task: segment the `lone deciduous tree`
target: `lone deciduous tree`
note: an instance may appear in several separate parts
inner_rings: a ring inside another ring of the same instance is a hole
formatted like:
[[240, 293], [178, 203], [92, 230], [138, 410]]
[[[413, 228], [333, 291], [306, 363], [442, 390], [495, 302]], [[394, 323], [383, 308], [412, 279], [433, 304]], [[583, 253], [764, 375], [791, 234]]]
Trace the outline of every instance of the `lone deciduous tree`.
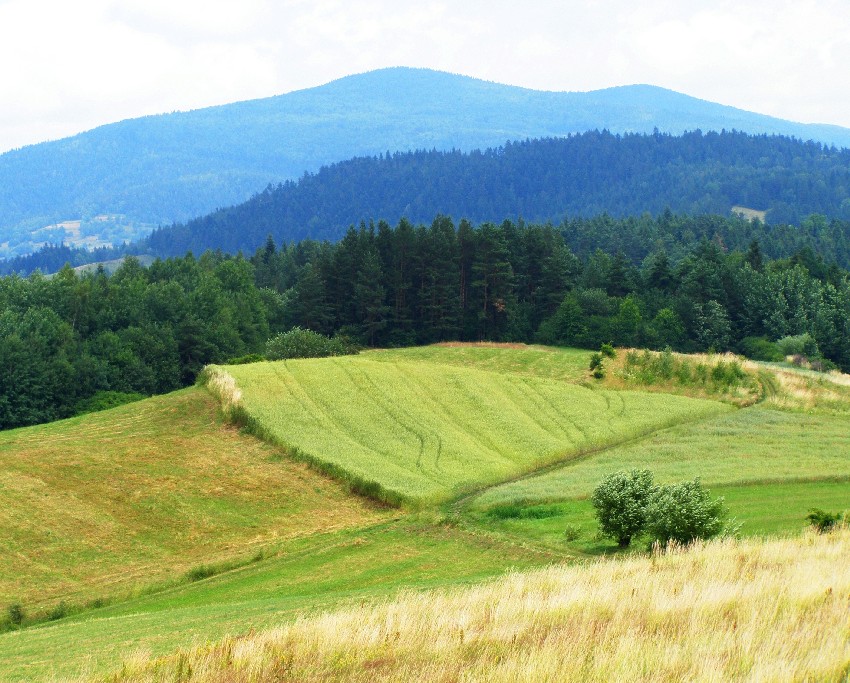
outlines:
[[607, 475], [593, 492], [591, 499], [603, 534], [616, 540], [620, 547], [628, 547], [633, 537], [643, 532], [647, 520], [646, 515], [648, 503], [655, 490], [652, 473], [648, 470], [634, 469], [628, 472], [622, 471]]

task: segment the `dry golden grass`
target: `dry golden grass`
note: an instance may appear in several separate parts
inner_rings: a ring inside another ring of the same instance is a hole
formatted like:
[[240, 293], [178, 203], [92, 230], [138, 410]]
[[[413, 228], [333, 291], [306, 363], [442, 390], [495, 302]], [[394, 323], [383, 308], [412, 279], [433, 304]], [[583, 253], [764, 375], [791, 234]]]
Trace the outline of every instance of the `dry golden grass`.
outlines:
[[204, 370], [204, 376], [203, 383], [210, 392], [219, 399], [223, 414], [229, 419], [233, 419], [235, 411], [242, 409], [242, 393], [233, 377], [221, 368], [217, 366], [207, 366]]
[[784, 409], [812, 411], [816, 409], [845, 413], [850, 412], [850, 376], [839, 372], [820, 373], [804, 369], [779, 367], [774, 365], [767, 366], [746, 360], [743, 365], [747, 370], [770, 374], [774, 379], [772, 390], [768, 392], [765, 398], [766, 405]]
[[655, 556], [603, 561], [517, 574], [473, 588], [402, 596], [386, 603], [306, 619], [269, 631], [225, 640], [158, 659], [136, 657], [107, 680], [113, 683], [151, 683], [163, 681], [195, 681], [203, 683], [286, 681], [506, 681], [843, 681], [850, 671], [850, 532], [845, 529], [823, 536], [812, 534], [790, 540], [734, 542], [729, 540]]
[[284, 539], [369, 523], [385, 515], [301, 464], [282, 458], [276, 449], [223, 424], [217, 416], [217, 401], [201, 388], [192, 389], [65, 421], [0, 433], [0, 609], [17, 600], [34, 616], [63, 599], [73, 604], [131, 593], [154, 582], [174, 580], [198, 565], [244, 560]]

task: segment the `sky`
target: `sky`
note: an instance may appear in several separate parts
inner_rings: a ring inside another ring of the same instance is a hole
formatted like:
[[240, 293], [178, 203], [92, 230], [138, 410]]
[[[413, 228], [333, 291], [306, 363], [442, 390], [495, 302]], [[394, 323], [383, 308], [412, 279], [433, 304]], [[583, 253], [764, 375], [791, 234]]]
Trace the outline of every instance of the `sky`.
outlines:
[[618, 85], [649, 83], [720, 103], [796, 121], [850, 125], [850, 4], [845, 0], [711, 0], [524, 0], [466, 0], [462, 2], [389, 0], [40, 0], [0, 0], [0, 152], [45, 140], [56, 139], [122, 119], [270, 96], [319, 85], [343, 76], [389, 66], [427, 67], [540, 90], [585, 91]]

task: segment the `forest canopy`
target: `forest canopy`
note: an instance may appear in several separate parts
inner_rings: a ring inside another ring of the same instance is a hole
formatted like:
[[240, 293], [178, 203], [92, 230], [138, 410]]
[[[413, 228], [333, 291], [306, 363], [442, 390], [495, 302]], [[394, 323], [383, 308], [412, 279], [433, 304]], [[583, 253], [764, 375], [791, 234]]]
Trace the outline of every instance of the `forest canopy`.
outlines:
[[[678, 136], [659, 134], [615, 135], [602, 130], [564, 137], [513, 142], [482, 151], [419, 151], [358, 158], [330, 165], [297, 180], [269, 187], [248, 201], [181, 224], [160, 227], [147, 238], [124, 248], [91, 253], [54, 244], [30, 257], [0, 262], [0, 272], [56, 271], [66, 260], [74, 265], [105, 260], [128, 253], [164, 257], [221, 249], [229, 253], [253, 251], [270, 233], [278, 244], [309, 239], [339, 241], [352, 223], [374, 220], [430, 222], [437, 213], [477, 223], [506, 219], [560, 224], [566, 232], [581, 232], [582, 244], [570, 242], [571, 249], [608, 248], [604, 243], [586, 244], [600, 227], [608, 231], [601, 236], [610, 241], [613, 227], [629, 239], [628, 254], [640, 259], [661, 239], [669, 250], [675, 244], [688, 251], [703, 238], [712, 239], [719, 229], [728, 248], [745, 248], [740, 235], [747, 232], [746, 221], [724, 223], [735, 205], [766, 212], [757, 236], [766, 252], [783, 258], [805, 245], [845, 267], [850, 266], [846, 237], [836, 242], [833, 236], [850, 232], [850, 151], [784, 137], [727, 132], [693, 132]], [[679, 220], [649, 223], [672, 212]], [[812, 214], [825, 217], [813, 224]], [[599, 224], [603, 214], [610, 224]]]
[[439, 216], [429, 226], [402, 220], [394, 228], [385, 222], [350, 228], [338, 243], [308, 241], [278, 245], [271, 236], [249, 257], [215, 252], [156, 260], [148, 269], [131, 257], [111, 276], [102, 268], [81, 275], [68, 266], [52, 277], [41, 275], [0, 277], [0, 427], [7, 428], [71, 416], [101, 392], [162, 393], [193, 383], [202, 366], [264, 351], [268, 338], [296, 326], [370, 346], [402, 346], [452, 340], [535, 342], [597, 349], [603, 343], [685, 351], [732, 350], [771, 361], [784, 349], [796, 349], [850, 372], [850, 282], [847, 271], [819, 254], [808, 243], [786, 256], [774, 257], [801, 244], [782, 232], [764, 248], [754, 232], [738, 234], [738, 219], [707, 218], [713, 236], [678, 243], [649, 238], [635, 243], [616, 237], [616, 226], [700, 225], [704, 217], [662, 217], [617, 220], [607, 217], [557, 227], [509, 221], [476, 225]]

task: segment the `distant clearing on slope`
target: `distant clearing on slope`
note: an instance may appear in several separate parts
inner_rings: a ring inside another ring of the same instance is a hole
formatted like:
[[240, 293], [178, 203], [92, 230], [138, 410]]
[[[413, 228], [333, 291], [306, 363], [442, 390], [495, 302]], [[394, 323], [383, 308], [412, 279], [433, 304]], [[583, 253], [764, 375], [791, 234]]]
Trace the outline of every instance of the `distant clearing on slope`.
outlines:
[[180, 578], [191, 568], [232, 558], [247, 559], [270, 544], [287, 538], [376, 521], [382, 514], [348, 495], [339, 485], [281, 456], [274, 448], [221, 423], [216, 417], [215, 400], [202, 389], [193, 388], [107, 411], [40, 426], [0, 433], [0, 608], [19, 600], [30, 614], [55, 605], [60, 598], [73, 604], [99, 598], [107, 598], [147, 587], [153, 582]]
[[253, 429], [262, 435], [344, 478], [361, 490], [389, 502], [418, 504], [445, 500], [479, 485], [494, 483], [561, 459], [633, 438], [666, 426], [731, 410], [719, 403], [682, 397], [624, 391], [608, 392], [522, 374], [489, 372], [434, 363], [412, 362], [376, 362], [369, 356], [305, 360], [210, 368], [212, 373], [230, 373], [241, 391], [241, 407]]
[[737, 205], [732, 207], [731, 212], [740, 215], [746, 219], [751, 221], [758, 220], [762, 222], [765, 222], [768, 210], [759, 210]]

